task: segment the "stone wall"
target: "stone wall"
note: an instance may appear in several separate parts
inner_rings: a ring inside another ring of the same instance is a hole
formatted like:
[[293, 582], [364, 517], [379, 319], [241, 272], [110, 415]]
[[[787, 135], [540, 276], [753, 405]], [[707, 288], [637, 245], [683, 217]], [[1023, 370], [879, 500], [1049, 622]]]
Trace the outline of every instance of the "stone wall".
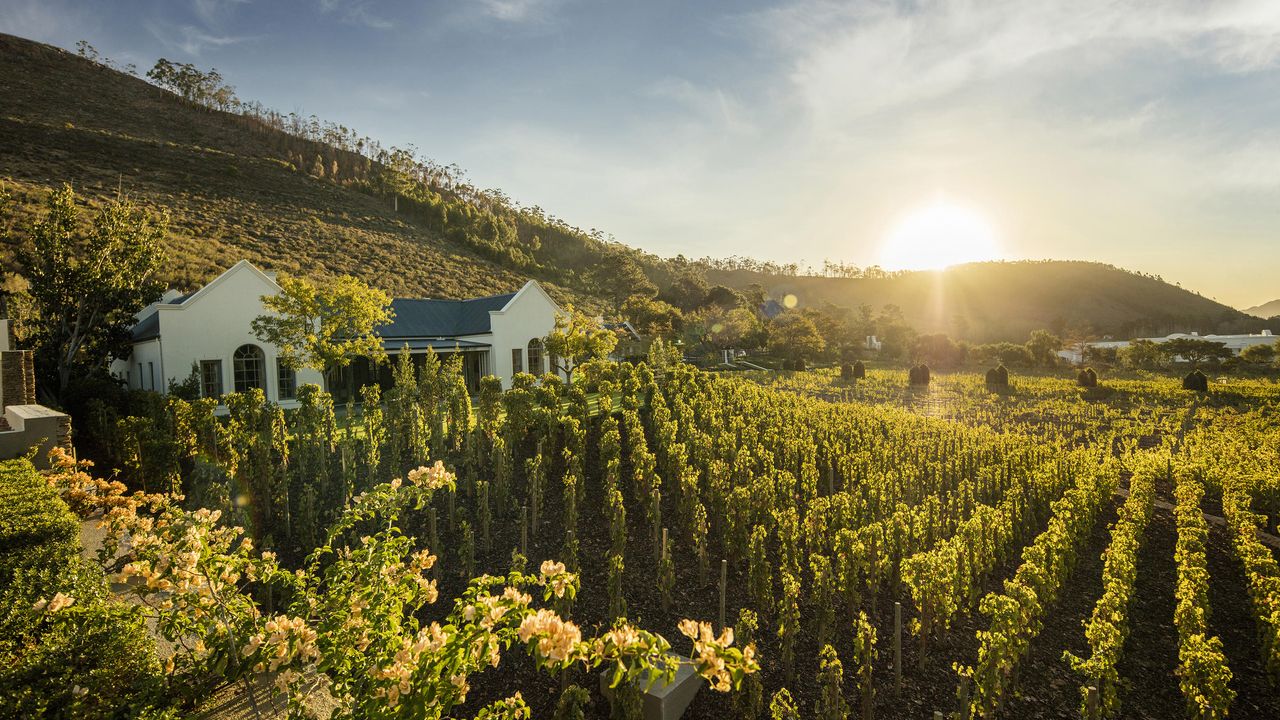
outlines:
[[33, 355], [31, 351], [0, 351], [0, 410], [11, 405], [35, 405], [35, 381]]

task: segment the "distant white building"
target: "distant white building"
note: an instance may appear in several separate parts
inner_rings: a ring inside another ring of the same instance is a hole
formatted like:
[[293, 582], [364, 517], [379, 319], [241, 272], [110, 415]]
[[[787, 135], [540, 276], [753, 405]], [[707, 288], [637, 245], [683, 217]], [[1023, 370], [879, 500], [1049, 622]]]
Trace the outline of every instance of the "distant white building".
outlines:
[[870, 335], [865, 337], [865, 349], [873, 351], [881, 351], [883, 344], [875, 335]]
[[[132, 355], [113, 363], [112, 372], [125, 380], [130, 388], [166, 392], [170, 382], [181, 383], [196, 371], [203, 397], [220, 397], [226, 393], [261, 388], [268, 399], [285, 407], [296, 406], [296, 389], [305, 382], [325, 386], [322, 373], [307, 368], [294, 372], [280, 363], [278, 348], [255, 337], [251, 325], [254, 318], [267, 313], [260, 297], [281, 292], [274, 276], [243, 259], [196, 292], [184, 296], [172, 290], [139, 313], [132, 331]], [[508, 388], [515, 372], [545, 373], [552, 369], [540, 341], [553, 329], [559, 307], [535, 281], [529, 281], [517, 292], [477, 299], [447, 300], [401, 298], [393, 300], [394, 320], [378, 330], [385, 350], [393, 356], [406, 346], [416, 362], [431, 349], [443, 356], [461, 352], [467, 383], [474, 391], [482, 375], [498, 375]], [[375, 382], [389, 383], [390, 368], [357, 361], [346, 371], [354, 375], [355, 387]], [[336, 384], [335, 391], [345, 390], [351, 375]]]
[[[1254, 334], [1244, 334], [1222, 335], [1211, 334], [1202, 336], [1197, 332], [1187, 333], [1173, 333], [1164, 337], [1140, 338], [1155, 343], [1161, 343], [1179, 339], [1196, 339], [1223, 344], [1234, 355], [1238, 356], [1249, 347], [1257, 345], [1274, 345], [1278, 339], [1268, 328]], [[1088, 349], [1121, 349], [1129, 346], [1133, 341], [1126, 340], [1122, 341], [1102, 341], [1085, 343]], [[1058, 355], [1069, 362], [1080, 363], [1083, 359], [1079, 348], [1059, 350]]]

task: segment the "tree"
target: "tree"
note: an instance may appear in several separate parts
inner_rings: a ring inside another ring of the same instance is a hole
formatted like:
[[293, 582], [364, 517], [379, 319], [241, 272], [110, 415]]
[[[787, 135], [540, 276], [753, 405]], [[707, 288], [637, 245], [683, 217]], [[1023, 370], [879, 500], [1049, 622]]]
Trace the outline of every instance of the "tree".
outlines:
[[1165, 358], [1170, 361], [1181, 360], [1194, 364], [1217, 361], [1232, 357], [1232, 353], [1223, 343], [1210, 341], [1192, 337], [1177, 338], [1160, 343], [1160, 349]]
[[1026, 346], [1009, 342], [996, 343], [977, 346], [971, 350], [971, 355], [987, 360], [998, 362], [1005, 365], [1028, 366], [1032, 364], [1032, 358]]
[[163, 243], [169, 221], [166, 215], [155, 216], [120, 197], [99, 208], [87, 228], [80, 222], [75, 193], [68, 184], [48, 197], [45, 215], [29, 227], [29, 240], [15, 253], [29, 287], [22, 299], [27, 307], [23, 330], [40, 360], [36, 365], [53, 376], [44, 378], [42, 394], [60, 403], [77, 373], [104, 370], [109, 357], [128, 357], [129, 333], [135, 314], [159, 297], [164, 287], [158, 275], [165, 262]]
[[913, 344], [912, 353], [913, 360], [937, 367], [953, 367], [964, 362], [966, 353], [964, 348], [960, 346], [945, 334], [919, 335]]
[[1056, 363], [1057, 357], [1056, 353], [1063, 345], [1062, 338], [1046, 330], [1037, 330], [1032, 332], [1026, 344], [1026, 348], [1035, 363], [1039, 365], [1052, 365]]
[[659, 295], [662, 299], [683, 310], [688, 311], [704, 305], [707, 301], [709, 287], [702, 273], [691, 270], [686, 270], [677, 275], [672, 281], [670, 286]]
[[354, 359], [364, 357], [379, 363], [387, 357], [375, 328], [390, 322], [394, 316], [390, 297], [383, 291], [372, 288], [353, 276], [345, 275], [317, 286], [301, 278], [281, 276], [277, 281], [281, 288], [280, 294], [261, 296], [261, 301], [269, 313], [256, 317], [251, 324], [257, 338], [280, 348], [280, 362], [291, 368], [311, 367], [328, 375], [348, 366]]
[[1271, 363], [1276, 358], [1276, 345], [1253, 345], [1246, 348], [1242, 351], [1240, 356], [1242, 360], [1252, 363], [1265, 364]]
[[1119, 356], [1128, 367], [1136, 369], [1151, 369], [1156, 367], [1164, 361], [1164, 354], [1158, 344], [1150, 340], [1140, 339], [1134, 341], [1119, 351]]
[[811, 319], [802, 315], [792, 313], [782, 315], [774, 319], [769, 328], [769, 348], [774, 352], [785, 355], [794, 360], [798, 360], [821, 353], [825, 348], [825, 342]]
[[915, 333], [907, 323], [900, 307], [893, 304], [886, 304], [875, 319], [876, 335], [883, 345], [880, 353], [882, 357], [904, 359], [909, 353]]
[[718, 306], [712, 306], [697, 314], [690, 323], [696, 331], [691, 339], [698, 343], [702, 343], [718, 350], [742, 347], [750, 343], [753, 337], [759, 334], [761, 327], [754, 313], [744, 308], [735, 308], [726, 310]]
[[657, 288], [647, 276], [638, 262], [624, 250], [619, 249], [608, 253], [598, 261], [592, 273], [592, 280], [600, 295], [613, 299], [615, 309], [621, 309], [625, 301], [635, 295], [653, 297], [657, 295]]
[[679, 331], [683, 320], [681, 311], [665, 301], [645, 295], [637, 294], [627, 299], [622, 306], [622, 315], [631, 322], [641, 332], [648, 335], [663, 336]]
[[571, 305], [566, 308], [567, 312], [558, 316], [554, 328], [543, 341], [545, 348], [552, 358], [553, 363], [557, 369], [565, 373], [567, 381], [571, 383], [574, 370], [580, 365], [591, 360], [607, 358], [617, 344], [618, 338], [614, 332], [604, 328], [594, 319], [576, 310]]

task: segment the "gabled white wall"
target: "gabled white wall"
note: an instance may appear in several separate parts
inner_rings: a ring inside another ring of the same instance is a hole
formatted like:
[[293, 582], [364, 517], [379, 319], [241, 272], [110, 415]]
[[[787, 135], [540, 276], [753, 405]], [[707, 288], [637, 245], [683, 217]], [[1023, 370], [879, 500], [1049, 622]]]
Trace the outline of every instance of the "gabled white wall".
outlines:
[[[154, 307], [159, 319], [160, 339], [136, 344], [129, 362], [129, 387], [151, 390], [146, 363], [155, 362], [156, 391], [166, 392], [169, 380], [181, 382], [190, 375], [193, 363], [203, 360], [222, 360], [223, 392], [233, 392], [233, 354], [240, 345], [253, 344], [261, 348], [265, 357], [266, 397], [287, 407], [296, 403], [280, 400], [276, 364], [278, 348], [258, 340], [252, 331], [252, 320], [267, 312], [261, 301], [261, 296], [279, 293], [278, 285], [246, 261], [241, 261], [180, 305], [162, 304]], [[310, 384], [323, 385], [322, 375], [314, 370], [305, 369], [297, 371], [297, 385]], [[139, 379], [138, 362], [143, 362], [143, 374]]]
[[[512, 348], [522, 348], [525, 352], [523, 359], [524, 371], [528, 371], [527, 348], [530, 340], [544, 337], [554, 329], [556, 317], [560, 311], [557, 305], [536, 282], [529, 281], [502, 310], [490, 312], [492, 332], [490, 359], [491, 371], [502, 379], [504, 388], [510, 388], [512, 376]], [[544, 351], [544, 370], [550, 371], [549, 357]]]

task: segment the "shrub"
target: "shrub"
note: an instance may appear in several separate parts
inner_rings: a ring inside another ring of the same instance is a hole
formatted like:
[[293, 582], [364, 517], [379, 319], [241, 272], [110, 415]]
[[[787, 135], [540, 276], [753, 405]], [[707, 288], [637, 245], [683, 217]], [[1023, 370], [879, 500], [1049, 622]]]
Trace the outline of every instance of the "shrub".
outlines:
[[[51, 715], [85, 718], [132, 716], [160, 699], [160, 667], [152, 640], [137, 607], [111, 600], [102, 570], [80, 558], [79, 523], [66, 504], [25, 459], [0, 463], [0, 607], [10, 609], [0, 617], [0, 717], [43, 717]], [[59, 595], [73, 599], [70, 605], [60, 608], [48, 603]]]
[[1090, 367], [1080, 370], [1077, 374], [1077, 384], [1082, 387], [1089, 388], [1097, 387], [1098, 380], [1096, 372]]
[[1009, 379], [1008, 369], [1002, 363], [998, 366], [990, 369], [986, 371], [986, 383], [989, 388], [998, 389], [1008, 389]]
[[848, 382], [854, 380], [854, 373], [853, 366], [848, 363], [842, 364], [840, 374], [841, 380]]
[[1208, 392], [1208, 378], [1198, 369], [1191, 371], [1183, 380], [1182, 385], [1183, 389], [1192, 391], [1203, 392]]
[[853, 378], [856, 379], [865, 379], [866, 372], [865, 365], [860, 359], [853, 364], [852, 368]]
[[923, 385], [927, 386], [930, 382], [930, 370], [927, 364], [920, 364], [909, 369], [909, 383], [912, 385]]

